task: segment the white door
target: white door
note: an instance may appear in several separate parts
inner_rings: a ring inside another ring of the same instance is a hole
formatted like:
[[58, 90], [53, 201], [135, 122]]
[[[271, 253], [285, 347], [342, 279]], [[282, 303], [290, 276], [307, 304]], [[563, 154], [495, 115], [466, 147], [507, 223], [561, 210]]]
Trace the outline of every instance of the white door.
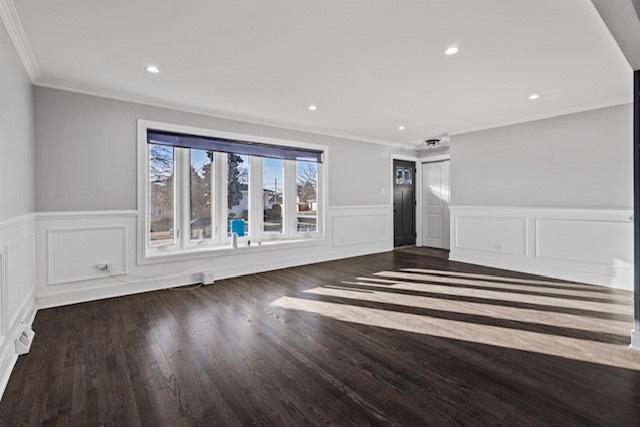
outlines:
[[450, 198], [449, 175], [449, 161], [440, 161], [438, 162], [423, 163], [422, 168], [423, 178], [422, 182], [423, 190], [423, 246], [447, 249], [449, 249], [449, 206]]

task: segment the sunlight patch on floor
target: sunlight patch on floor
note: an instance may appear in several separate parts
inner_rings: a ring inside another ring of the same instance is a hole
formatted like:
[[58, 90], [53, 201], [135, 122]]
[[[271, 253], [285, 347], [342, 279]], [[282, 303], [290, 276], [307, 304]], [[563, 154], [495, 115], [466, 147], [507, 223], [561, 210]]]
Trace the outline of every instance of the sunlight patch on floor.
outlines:
[[351, 284], [356, 285], [376, 286], [368, 283], [343, 281], [344, 286], [323, 287], [306, 290], [307, 293], [357, 299], [368, 301], [412, 307], [491, 317], [498, 319], [503, 319], [534, 323], [542, 325], [558, 326], [596, 332], [615, 333], [627, 336], [630, 329], [630, 323], [626, 321], [603, 319], [599, 319], [596, 323], [591, 319], [578, 315], [562, 313], [555, 313], [551, 315], [547, 312], [540, 310], [518, 308], [506, 306], [499, 306], [473, 302], [445, 300], [435, 297], [408, 295], [385, 292], [388, 286], [380, 286], [380, 291], [367, 290], [363, 292], [359, 289], [347, 288]]
[[[399, 279], [388, 285], [376, 285], [380, 287], [388, 287], [418, 292], [427, 292], [438, 293], [444, 295], [459, 296], [488, 299], [500, 301], [507, 301], [531, 304], [535, 304], [584, 310], [600, 311], [606, 313], [615, 313], [633, 316], [633, 306], [613, 303], [595, 302], [546, 296], [517, 294], [498, 290], [470, 289], [453, 286], [441, 285], [425, 282], [420, 283], [416, 282], [406, 282]], [[374, 283], [370, 286], [376, 286]]]
[[578, 289], [593, 289], [593, 286], [584, 284], [559, 281], [547, 280], [522, 279], [492, 275], [451, 271], [445, 270], [439, 270], [419, 268], [401, 268], [401, 272], [419, 273], [430, 274], [452, 276], [483, 280], [499, 282], [518, 283], [528, 285], [533, 285], [537, 287], [544, 286], [550, 286], [559, 285], [567, 287], [574, 287]]
[[[441, 285], [437, 283], [447, 283], [451, 285], [462, 284], [471, 284], [472, 280], [462, 283], [456, 279], [442, 280], [438, 277], [416, 274], [388, 272], [375, 273], [394, 280], [388, 285], [378, 285], [419, 292], [435, 292], [446, 295], [452, 295], [491, 299], [505, 301], [521, 302], [586, 310], [592, 310], [633, 316], [633, 306], [625, 303], [607, 302], [595, 302], [546, 296], [511, 293], [501, 290], [470, 289], [453, 286]], [[417, 282], [403, 281], [402, 279], [422, 280], [424, 282]]]
[[[473, 279], [469, 279], [454, 277], [444, 277], [436, 275], [421, 275], [419, 279], [418, 276], [408, 276], [407, 273], [379, 272], [379, 277], [358, 277], [358, 280], [376, 281], [382, 283], [395, 283], [399, 281], [401, 277], [407, 280], [445, 284], [466, 285], [481, 288], [491, 288], [501, 290], [507, 289], [524, 292], [532, 292], [563, 295], [569, 295], [598, 298], [607, 298], [615, 302], [616, 301], [632, 303], [627, 296], [613, 293], [609, 293], [596, 290], [592, 288], [582, 289], [571, 287], [567, 288], [559, 282], [556, 287], [546, 287], [538, 285], [505, 282]], [[380, 277], [389, 277], [386, 280]]]
[[640, 354], [629, 351], [624, 346], [551, 335], [540, 333], [472, 323], [462, 321], [442, 319], [419, 315], [365, 307], [293, 297], [283, 296], [272, 302], [270, 306], [316, 314], [342, 321], [377, 327], [427, 335], [537, 353], [629, 369], [640, 370]]

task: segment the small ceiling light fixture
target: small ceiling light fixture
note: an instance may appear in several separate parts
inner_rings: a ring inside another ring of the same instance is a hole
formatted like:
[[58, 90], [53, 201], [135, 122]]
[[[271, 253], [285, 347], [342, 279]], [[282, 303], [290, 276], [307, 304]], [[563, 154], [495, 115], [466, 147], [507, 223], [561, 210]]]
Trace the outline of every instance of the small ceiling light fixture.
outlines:
[[308, 106], [308, 110], [311, 111], [315, 111], [317, 110], [317, 106], [312, 104]]
[[459, 48], [455, 46], [453, 46], [448, 48], [444, 51], [445, 55], [450, 56], [457, 54], [459, 52]]
[[149, 65], [146, 67], [146, 71], [152, 74], [156, 74], [160, 72], [159, 68], [155, 65]]
[[527, 98], [530, 100], [536, 100], [540, 98], [540, 95], [538, 94], [532, 94]]
[[443, 147], [448, 146], [450, 142], [450, 137], [448, 133], [444, 133], [437, 136], [430, 138], [424, 140], [425, 145], [427, 150], [434, 150]]
[[401, 125], [397, 127], [398, 130], [403, 131], [405, 130], [405, 126], [403, 125]]

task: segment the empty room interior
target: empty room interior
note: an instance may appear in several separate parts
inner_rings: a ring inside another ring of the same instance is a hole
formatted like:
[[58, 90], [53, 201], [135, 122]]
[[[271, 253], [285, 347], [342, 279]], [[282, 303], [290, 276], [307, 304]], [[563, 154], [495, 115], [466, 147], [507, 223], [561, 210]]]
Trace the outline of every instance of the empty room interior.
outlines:
[[351, 0], [193, 1], [0, 0], [0, 425], [274, 425], [379, 425], [632, 426], [640, 420], [640, 0]]

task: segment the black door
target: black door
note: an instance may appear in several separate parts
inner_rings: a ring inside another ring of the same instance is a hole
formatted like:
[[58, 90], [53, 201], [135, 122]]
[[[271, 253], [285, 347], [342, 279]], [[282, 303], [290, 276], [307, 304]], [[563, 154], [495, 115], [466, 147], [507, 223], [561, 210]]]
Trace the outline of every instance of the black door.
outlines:
[[415, 230], [415, 163], [413, 162], [398, 160], [393, 160], [394, 204], [394, 246], [414, 245], [416, 237]]

